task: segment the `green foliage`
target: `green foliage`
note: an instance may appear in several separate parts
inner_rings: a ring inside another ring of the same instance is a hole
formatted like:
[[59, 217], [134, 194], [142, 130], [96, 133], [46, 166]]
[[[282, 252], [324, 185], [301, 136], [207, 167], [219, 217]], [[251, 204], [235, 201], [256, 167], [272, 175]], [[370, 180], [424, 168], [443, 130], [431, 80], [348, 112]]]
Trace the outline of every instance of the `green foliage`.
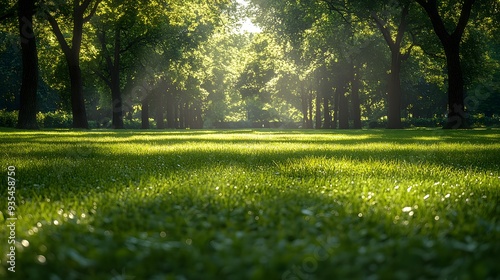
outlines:
[[[0, 134], [1, 166], [16, 166], [16, 215], [16, 276], [20, 279], [108, 279], [117, 277], [143, 279], [165, 278], [210, 279], [277, 279], [301, 275], [321, 279], [414, 278], [437, 279], [493, 279], [498, 276], [497, 253], [500, 248], [498, 222], [500, 135], [498, 130], [443, 131], [438, 130], [313, 132], [259, 130], [174, 132], [105, 131], [95, 132], [63, 131], [45, 131], [38, 133], [3, 129]], [[0, 269], [0, 278], [10, 277], [4, 255]], [[0, 188], [0, 197], [6, 198], [7, 188]], [[8, 227], [0, 227], [1, 236], [6, 236]], [[2, 223], [8, 215], [0, 208]], [[6, 243], [0, 245], [4, 252]]]
[[8, 111], [4, 109], [3, 109], [1, 110], [0, 111], [0, 127], [12, 127], [10, 128], [16, 127], [17, 123], [18, 115], [18, 111]]
[[[89, 119], [94, 119], [97, 127], [105, 117], [111, 118], [110, 78], [114, 69], [119, 71], [119, 82], [124, 104], [124, 115], [140, 116], [139, 102], [142, 97], [155, 95], [174, 96], [178, 123], [183, 110], [197, 111], [199, 122], [213, 128], [224, 122], [260, 121], [265, 122], [304, 122], [305, 114], [312, 122], [317, 117], [310, 113], [318, 111], [316, 99], [333, 95], [336, 89], [347, 91], [350, 100], [351, 83], [344, 89], [342, 85], [355, 67], [359, 81], [359, 95], [362, 119], [367, 120], [377, 119], [386, 115], [390, 52], [371, 16], [375, 12], [394, 38], [400, 20], [402, 4], [410, 3], [407, 31], [403, 39], [402, 49], [408, 50], [413, 43], [411, 55], [403, 64], [401, 79], [403, 91], [403, 116], [432, 118], [446, 112], [446, 62], [443, 49], [424, 10], [414, 0], [372, 1], [252, 0], [247, 8], [234, 1], [224, 0], [122, 1], [106, 0], [100, 2], [89, 24], [84, 24], [80, 53], [86, 105]], [[499, 4], [493, 1], [476, 2], [460, 48], [466, 85], [467, 111], [473, 114], [484, 114], [489, 117], [499, 114], [500, 54], [498, 30]], [[53, 14], [68, 42], [73, 30], [71, 1], [40, 1], [35, 14], [34, 27], [38, 42], [40, 72], [39, 111], [71, 111], [69, 75], [63, 52], [47, 21], [46, 11]], [[0, 82], [0, 109], [17, 110], [21, 71], [16, 17], [7, 17], [0, 28], [0, 70], [3, 78]], [[442, 1], [437, 5], [449, 32], [457, 23], [460, 3]], [[244, 16], [250, 16], [263, 31], [258, 33], [237, 32], [237, 26]], [[1, 7], [8, 12], [15, 5], [15, 1], [3, 1]], [[169, 90], [161, 89], [162, 81], [169, 82]], [[108, 64], [116, 59], [118, 53], [119, 65]], [[91, 15], [92, 2], [84, 16]], [[105, 36], [104, 44], [97, 36]], [[156, 110], [153, 105], [150, 113], [155, 114]], [[335, 101], [330, 101], [332, 111]]]

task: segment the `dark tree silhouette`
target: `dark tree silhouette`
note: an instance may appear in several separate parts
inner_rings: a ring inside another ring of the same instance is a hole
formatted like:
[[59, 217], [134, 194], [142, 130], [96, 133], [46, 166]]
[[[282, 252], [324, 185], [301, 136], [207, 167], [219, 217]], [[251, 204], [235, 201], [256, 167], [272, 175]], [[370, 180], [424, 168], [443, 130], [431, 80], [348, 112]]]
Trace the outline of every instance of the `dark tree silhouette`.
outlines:
[[69, 45], [64, 36], [56, 19], [50, 12], [46, 11], [45, 14], [53, 30], [65, 56], [68, 66], [71, 88], [71, 102], [73, 117], [73, 128], [89, 128], [86, 114], [85, 103], [83, 92], [83, 86], [82, 75], [80, 65], [80, 54], [83, 32], [83, 25], [89, 21], [95, 13], [100, 2], [100, 0], [86, 0], [81, 3], [81, 5], [79, 0], [73, 0], [72, 17], [73, 25], [71, 45]]
[[39, 73], [38, 72], [38, 58], [35, 35], [33, 31], [33, 16], [35, 12], [35, 1], [27, 0], [18, 0], [18, 17], [19, 31], [21, 43], [22, 63], [22, 82], [20, 92], [20, 106], [17, 127], [23, 129], [38, 129], [38, 126], [36, 118], [37, 110], [37, 90]]
[[409, 3], [405, 3], [401, 8], [401, 16], [395, 39], [393, 39], [390, 31], [385, 22], [378, 16], [376, 12], [372, 12], [371, 15], [389, 47], [391, 52], [391, 71], [389, 80], [388, 95], [388, 123], [387, 128], [392, 129], [398, 129], [402, 128], [401, 117], [401, 98], [402, 94], [400, 77], [401, 73], [401, 67], [402, 61], [408, 59], [413, 45], [405, 52], [401, 52], [401, 46], [408, 23]]
[[448, 80], [448, 121], [443, 128], [463, 128], [467, 127], [467, 123], [464, 105], [464, 81], [460, 57], [460, 44], [466, 27], [470, 17], [472, 8], [476, 0], [465, 0], [462, 5], [459, 19], [453, 32], [449, 33], [441, 16], [438, 9], [438, 4], [436, 0], [414, 0], [424, 8], [432, 23], [434, 30], [444, 49], [446, 57]]

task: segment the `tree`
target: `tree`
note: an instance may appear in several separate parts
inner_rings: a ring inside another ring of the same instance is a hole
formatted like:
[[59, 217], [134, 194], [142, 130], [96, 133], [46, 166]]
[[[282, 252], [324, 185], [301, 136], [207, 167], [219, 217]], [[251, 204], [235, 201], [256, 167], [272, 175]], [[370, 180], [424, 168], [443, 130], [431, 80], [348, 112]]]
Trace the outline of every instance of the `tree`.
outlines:
[[67, 64], [69, 73], [71, 88], [71, 104], [73, 116], [73, 128], [82, 128], [89, 129], [87, 118], [83, 90], [83, 82], [80, 64], [80, 56], [83, 32], [83, 25], [89, 21], [95, 13], [101, 0], [83, 0], [83, 3], [79, 0], [73, 0], [72, 7], [67, 6], [70, 4], [60, 4], [59, 10], [62, 11], [69, 8], [71, 10], [72, 30], [71, 46], [66, 40], [65, 36], [61, 30], [60, 22], [51, 13], [50, 7], [45, 11], [45, 15], [50, 24], [64, 54]]
[[20, 105], [17, 128], [26, 129], [38, 129], [37, 119], [36, 121], [37, 107], [38, 71], [38, 58], [35, 35], [33, 31], [33, 16], [35, 13], [35, 1], [27, 0], [18, 0], [18, 18], [22, 57], [22, 82], [20, 92]]
[[425, 11], [430, 19], [434, 30], [442, 45], [446, 56], [446, 60], [448, 80], [448, 120], [444, 128], [463, 128], [467, 127], [464, 103], [464, 79], [462, 69], [460, 54], [460, 47], [463, 35], [471, 14], [475, 0], [464, 0], [461, 6], [456, 25], [452, 32], [449, 32], [441, 14], [439, 10], [440, 6], [437, 0], [415, 0]]
[[33, 29], [33, 17], [35, 13], [35, 7], [36, 1], [20, 0], [14, 5], [10, 1], [2, 2], [0, 6], [6, 10], [0, 16], [0, 21], [7, 20], [15, 17], [17, 8], [17, 15], [18, 31], [21, 47], [21, 65], [22, 69], [21, 80], [21, 84], [19, 94], [19, 110], [17, 127], [23, 129], [38, 129], [37, 119], [36, 121], [37, 107], [38, 71], [38, 56], [36, 44], [36, 38]]
[[402, 45], [404, 37], [408, 24], [408, 17], [410, 6], [410, 2], [400, 3], [400, 19], [395, 36], [392, 34], [390, 26], [374, 11], [371, 12], [371, 16], [374, 20], [377, 26], [381, 32], [391, 52], [391, 68], [388, 90], [388, 123], [387, 128], [392, 129], [397, 129], [402, 128], [401, 117], [401, 95], [402, 95], [400, 74], [401, 76], [401, 67], [402, 61], [408, 59], [413, 45], [413, 43], [408, 50], [402, 52]]
[[151, 33], [147, 31], [149, 27], [154, 30], [153, 28], [144, 24], [139, 17], [138, 19], [139, 7], [144, 9], [149, 3], [141, 3], [122, 1], [105, 1], [102, 5], [103, 12], [97, 14], [97, 22], [93, 24], [96, 29], [97, 37], [101, 56], [104, 62], [104, 66], [95, 71], [98, 75], [110, 89], [111, 93], [112, 127], [116, 129], [123, 129], [123, 107], [122, 92], [124, 88], [122, 84], [123, 79], [122, 75], [122, 71], [128, 68], [133, 68], [134, 64], [139, 53], [150, 39], [153, 43], [155, 37]]

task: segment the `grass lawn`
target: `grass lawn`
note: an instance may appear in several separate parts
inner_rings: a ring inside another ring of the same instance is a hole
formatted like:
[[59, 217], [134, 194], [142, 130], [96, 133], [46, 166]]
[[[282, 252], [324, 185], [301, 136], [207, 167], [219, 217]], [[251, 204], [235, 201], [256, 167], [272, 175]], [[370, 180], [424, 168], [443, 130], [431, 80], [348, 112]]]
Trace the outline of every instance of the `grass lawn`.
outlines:
[[[19, 279], [500, 279], [500, 130], [443, 131], [439, 130], [292, 131], [287, 130], [187, 131], [44, 131], [32, 132], [0, 129], [0, 165], [2, 170], [0, 247], [2, 252], [0, 270], [0, 278]], [[10, 272], [6, 254], [10, 252], [7, 201], [12, 194], [16, 198], [15, 220], [15, 273]], [[15, 193], [8, 193], [8, 166], [15, 166]]]

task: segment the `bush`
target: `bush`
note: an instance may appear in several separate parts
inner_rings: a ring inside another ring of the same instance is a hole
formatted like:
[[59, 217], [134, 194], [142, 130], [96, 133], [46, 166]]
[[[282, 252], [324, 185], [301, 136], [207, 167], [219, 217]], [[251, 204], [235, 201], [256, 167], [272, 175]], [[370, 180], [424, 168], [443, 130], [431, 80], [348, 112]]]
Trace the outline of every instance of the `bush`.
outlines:
[[0, 127], [16, 127], [18, 119], [18, 111], [7, 111], [3, 109], [4, 110], [0, 110]]
[[141, 129], [142, 125], [142, 123], [140, 119], [136, 119], [128, 120], [130, 119], [125, 119], [123, 120], [124, 124], [124, 128], [129, 129]]
[[41, 126], [45, 128], [71, 128], [72, 124], [72, 115], [62, 111], [56, 111], [54, 112], [49, 112], [44, 114], [43, 123], [40, 123]]

